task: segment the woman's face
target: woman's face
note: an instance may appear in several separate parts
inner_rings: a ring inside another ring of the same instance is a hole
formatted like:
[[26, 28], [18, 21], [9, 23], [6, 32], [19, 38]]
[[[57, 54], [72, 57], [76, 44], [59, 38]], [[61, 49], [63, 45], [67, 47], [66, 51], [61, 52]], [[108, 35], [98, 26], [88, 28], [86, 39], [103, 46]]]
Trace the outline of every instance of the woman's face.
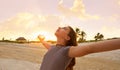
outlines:
[[57, 38], [62, 38], [66, 40], [69, 40], [70, 38], [68, 35], [70, 31], [70, 28], [68, 27], [60, 27], [56, 30], [55, 34]]

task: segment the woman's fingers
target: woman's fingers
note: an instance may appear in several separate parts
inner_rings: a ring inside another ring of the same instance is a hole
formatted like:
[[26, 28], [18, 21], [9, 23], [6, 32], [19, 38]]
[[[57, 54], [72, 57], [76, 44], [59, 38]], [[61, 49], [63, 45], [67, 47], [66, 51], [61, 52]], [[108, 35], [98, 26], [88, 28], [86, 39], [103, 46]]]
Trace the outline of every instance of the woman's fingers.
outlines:
[[46, 38], [42, 35], [38, 35], [39, 40], [42, 41]]

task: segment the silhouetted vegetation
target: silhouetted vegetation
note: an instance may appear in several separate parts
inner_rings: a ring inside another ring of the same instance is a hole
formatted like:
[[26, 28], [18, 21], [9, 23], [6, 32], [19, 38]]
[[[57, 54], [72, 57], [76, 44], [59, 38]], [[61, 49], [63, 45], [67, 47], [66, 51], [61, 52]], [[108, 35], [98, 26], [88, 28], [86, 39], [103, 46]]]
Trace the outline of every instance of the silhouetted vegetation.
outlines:
[[97, 33], [96, 36], [94, 36], [95, 41], [102, 40], [104, 39], [104, 35], [99, 33]]
[[4, 41], [5, 40], [3, 36], [2, 41]]
[[20, 37], [16, 39], [16, 42], [19, 43], [26, 43], [27, 41], [24, 37]]
[[107, 40], [118, 39], [120, 39], [120, 37], [116, 37], [112, 38], [108, 38]]
[[75, 29], [77, 37], [77, 41], [80, 43], [81, 42], [85, 42], [87, 40], [85, 39], [86, 33], [84, 31], [80, 31], [80, 29], [78, 28]]
[[[75, 28], [77, 29], [74, 31], [76, 31], [77, 39], [78, 43], [87, 42], [93, 42], [100, 41], [104, 40], [104, 39], [104, 35], [99, 33], [97, 33], [94, 37], [95, 40], [87, 40], [85, 39], [86, 35], [87, 34], [83, 31], [79, 31], [81, 30], [79, 28]], [[0, 41], [1, 42], [15, 43], [23, 44], [28, 43], [40, 43], [40, 41], [29, 41], [23, 37], [20, 37], [13, 41], [11, 40], [6, 39], [3, 37]], [[113, 37], [115, 38], [111, 38], [105, 39], [105, 40], [118, 39], [120, 39], [120, 37]], [[56, 44], [56, 41], [48, 40], [47, 42], [54, 44]]]

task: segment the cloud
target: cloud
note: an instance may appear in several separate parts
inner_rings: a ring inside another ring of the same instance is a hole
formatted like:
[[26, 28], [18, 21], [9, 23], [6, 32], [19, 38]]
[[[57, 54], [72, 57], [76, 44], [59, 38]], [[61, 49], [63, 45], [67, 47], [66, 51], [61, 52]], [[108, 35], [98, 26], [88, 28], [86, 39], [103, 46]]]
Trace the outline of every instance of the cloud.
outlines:
[[118, 14], [114, 14], [112, 15], [106, 19], [111, 22], [115, 22], [119, 20], [120, 19], [120, 15]]
[[62, 0], [59, 2], [58, 9], [67, 17], [73, 17], [73, 16], [78, 18], [82, 20], [95, 19], [99, 19], [100, 17], [96, 15], [91, 15], [87, 13], [86, 12], [85, 7], [82, 1], [83, 0], [74, 0], [73, 6], [71, 8], [67, 8], [63, 6], [63, 1]]
[[102, 31], [103, 35], [105, 35], [105, 39], [106, 38], [119, 37], [120, 37], [120, 29], [116, 27], [104, 26], [101, 28], [101, 33]]
[[24, 36], [29, 39], [33, 37], [33, 36], [36, 32], [39, 33], [43, 31], [45, 31], [51, 35], [53, 36], [56, 29], [57, 29], [61, 22], [61, 17], [52, 15], [46, 16], [37, 15], [29, 13], [20, 13], [15, 16], [1, 23], [0, 24], [1, 24], [0, 29], [0, 37], [4, 37], [2, 36], [9, 38], [16, 38], [20, 36]]
[[120, 7], [120, 0], [118, 0], [118, 4]]

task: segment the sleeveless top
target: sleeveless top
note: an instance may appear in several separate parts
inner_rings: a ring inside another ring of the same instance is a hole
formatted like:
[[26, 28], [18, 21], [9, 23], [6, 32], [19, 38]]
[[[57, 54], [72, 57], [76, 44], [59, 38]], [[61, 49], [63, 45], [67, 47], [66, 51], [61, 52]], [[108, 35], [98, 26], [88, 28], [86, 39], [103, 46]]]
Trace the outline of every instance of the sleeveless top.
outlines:
[[43, 61], [41, 65], [40, 70], [65, 70], [68, 65], [72, 59], [72, 58], [68, 56], [68, 53], [70, 46], [67, 46], [63, 47], [59, 46], [55, 47], [57, 46], [52, 46], [44, 56]]

